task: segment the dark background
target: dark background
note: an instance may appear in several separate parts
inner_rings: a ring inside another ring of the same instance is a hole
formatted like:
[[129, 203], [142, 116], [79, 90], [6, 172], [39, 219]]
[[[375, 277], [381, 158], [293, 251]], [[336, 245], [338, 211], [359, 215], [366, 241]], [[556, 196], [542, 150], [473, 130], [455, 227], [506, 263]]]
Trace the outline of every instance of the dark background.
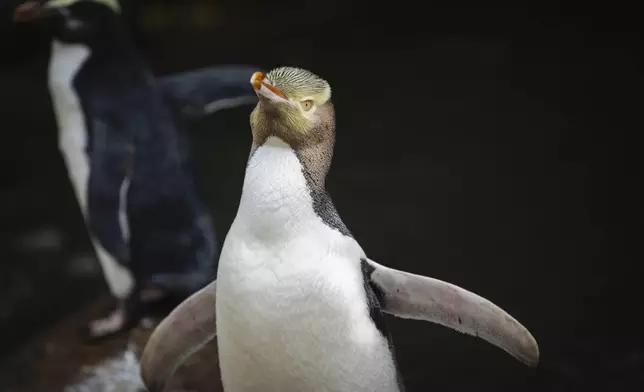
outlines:
[[[542, 359], [539, 369], [529, 369], [485, 342], [431, 324], [389, 318], [403, 375], [410, 391], [532, 391], [644, 391], [644, 353], [641, 276], [635, 263], [641, 263], [641, 151], [643, 76], [641, 16], [636, 7], [613, 2], [568, 6], [547, 4], [504, 6], [487, 2], [466, 2], [256, 1], [168, 2], [147, 0], [126, 3], [126, 16], [137, 42], [157, 75], [214, 64], [249, 63], [267, 67], [293, 65], [310, 69], [331, 82], [338, 121], [336, 155], [327, 185], [342, 217], [371, 258], [391, 266], [453, 282], [496, 302], [530, 329], [540, 344]], [[105, 291], [57, 146], [55, 126], [45, 84], [49, 44], [32, 29], [10, 26], [10, 0], [0, 11], [0, 264], [0, 359], [14, 351], [33, 334]], [[190, 132], [200, 169], [199, 180], [212, 208], [221, 241], [234, 216], [250, 142], [247, 106], [197, 123]]]

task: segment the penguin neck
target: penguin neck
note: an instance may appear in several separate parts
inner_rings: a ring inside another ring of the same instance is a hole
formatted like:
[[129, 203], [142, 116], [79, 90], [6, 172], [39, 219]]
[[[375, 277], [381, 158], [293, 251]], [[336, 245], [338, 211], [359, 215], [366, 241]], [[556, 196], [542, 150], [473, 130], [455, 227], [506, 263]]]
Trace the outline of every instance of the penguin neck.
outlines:
[[325, 173], [315, 182], [311, 180], [311, 173], [302, 158], [300, 152], [295, 150], [287, 143], [278, 137], [270, 135], [261, 146], [254, 146], [247, 165], [238, 213], [238, 218], [245, 223], [246, 228], [259, 237], [286, 237], [300, 235], [320, 220], [315, 211], [314, 204], [314, 193], [324, 191], [323, 186]]
[[48, 83], [55, 114], [59, 123], [59, 129], [62, 130], [60, 122], [64, 122], [70, 115], [81, 111], [80, 103], [76, 92], [73, 85], [76, 77], [79, 72], [91, 55], [91, 51], [88, 46], [81, 44], [69, 44], [63, 43], [57, 40], [52, 40], [51, 55], [48, 73]]
[[[79, 184], [85, 181], [87, 165], [84, 151], [87, 145], [87, 136], [85, 120], [80, 100], [73, 86], [73, 82], [77, 74], [90, 56], [90, 50], [87, 46], [78, 44], [70, 45], [54, 40], [52, 44], [52, 51], [48, 76], [49, 88], [59, 135], [59, 147], [65, 159], [73, 181], [76, 187], [82, 186]], [[85, 189], [76, 189], [81, 194], [85, 194]], [[84, 208], [84, 196], [80, 202]]]

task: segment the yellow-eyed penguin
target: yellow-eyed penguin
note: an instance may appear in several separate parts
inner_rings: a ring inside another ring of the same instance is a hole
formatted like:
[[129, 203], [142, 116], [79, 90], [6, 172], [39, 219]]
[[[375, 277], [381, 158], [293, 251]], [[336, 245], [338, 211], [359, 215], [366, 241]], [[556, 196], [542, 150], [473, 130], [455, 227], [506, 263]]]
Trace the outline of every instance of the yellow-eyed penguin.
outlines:
[[220, 259], [217, 280], [192, 296], [173, 311], [159, 326], [146, 346], [141, 364], [142, 375], [150, 391], [160, 391], [184, 359], [216, 336], [223, 389], [227, 392], [323, 391], [328, 392], [398, 392], [404, 390], [396, 365], [392, 342], [382, 323], [382, 313], [437, 323], [485, 339], [530, 366], [536, 366], [539, 358], [538, 345], [529, 331], [507, 313], [486, 299], [449, 283], [389, 268], [370, 260], [340, 218], [325, 188], [325, 180], [333, 155], [335, 124], [330, 84], [308, 70], [283, 66], [264, 75], [257, 71], [250, 80], [260, 99], [251, 116], [253, 142], [247, 166], [238, 212], [225, 240]]

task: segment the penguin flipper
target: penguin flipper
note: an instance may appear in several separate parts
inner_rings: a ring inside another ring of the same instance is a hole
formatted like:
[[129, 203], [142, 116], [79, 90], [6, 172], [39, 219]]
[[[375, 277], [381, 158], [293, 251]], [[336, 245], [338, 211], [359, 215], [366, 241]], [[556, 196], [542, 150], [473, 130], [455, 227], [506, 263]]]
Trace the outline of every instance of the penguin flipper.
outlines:
[[189, 119], [196, 119], [204, 117], [220, 110], [234, 108], [245, 105], [249, 105], [257, 103], [257, 97], [250, 83], [251, 76], [259, 67], [244, 65], [229, 65], [225, 66], [213, 66], [157, 78], [158, 86], [174, 111]]
[[[168, 384], [174, 374], [184, 361], [207, 344], [216, 344], [216, 316], [215, 309], [216, 281], [214, 281], [186, 299], [179, 305], [156, 327], [145, 346], [140, 361], [140, 373], [146, 387], [150, 392], [162, 391]], [[217, 363], [210, 365], [214, 373], [219, 372], [219, 367]], [[219, 374], [213, 374], [212, 381], [221, 383]], [[223, 387], [215, 385], [213, 392], [223, 391]]]
[[383, 311], [398, 317], [432, 322], [451, 328], [463, 333], [479, 337], [502, 349], [520, 361], [531, 367], [537, 366], [539, 359], [539, 349], [536, 341], [529, 331], [505, 311], [488, 300], [455, 285], [442, 281], [389, 268], [377, 263], [372, 260], [367, 261], [374, 268], [370, 275], [371, 282], [383, 292], [381, 307]]

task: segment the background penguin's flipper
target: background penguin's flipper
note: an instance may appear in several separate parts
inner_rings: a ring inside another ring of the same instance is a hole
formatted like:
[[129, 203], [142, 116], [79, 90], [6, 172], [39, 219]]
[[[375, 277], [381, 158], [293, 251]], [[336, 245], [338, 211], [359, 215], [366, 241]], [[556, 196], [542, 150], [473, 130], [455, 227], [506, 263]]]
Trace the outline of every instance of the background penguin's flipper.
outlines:
[[[87, 194], [88, 223], [90, 230], [104, 249], [120, 263], [126, 265], [130, 263], [128, 223], [125, 215], [128, 178], [128, 172], [133, 161], [133, 148], [127, 139], [114, 135], [114, 128], [99, 119], [93, 119], [91, 127], [92, 133], [90, 150], [92, 155]], [[123, 300], [130, 290], [117, 290], [107, 273], [108, 283], [113, 294]]]
[[259, 67], [246, 65], [228, 65], [226, 66], [214, 66], [170, 75], [158, 78], [158, 85], [174, 111], [187, 118], [196, 119], [213, 113], [219, 110], [254, 104], [257, 102], [257, 97], [250, 83], [250, 79], [254, 72], [261, 70]]
[[517, 359], [530, 366], [537, 366], [539, 359], [539, 349], [537, 343], [528, 330], [506, 312], [488, 300], [457, 286], [446, 282], [389, 268], [368, 260], [373, 269], [369, 275], [372, 283], [382, 291], [382, 310], [395, 316], [432, 322], [481, 338], [504, 350]]
[[[214, 281], [198, 291], [184, 301], [171, 312], [157, 327], [150, 337], [144, 349], [140, 362], [140, 373], [146, 387], [151, 392], [161, 391], [166, 387], [177, 370], [184, 361], [207, 344], [216, 344], [216, 317], [215, 308], [216, 282]], [[218, 363], [211, 363], [213, 386], [212, 392], [223, 391], [223, 388], [217, 389], [220, 376], [216, 374], [219, 370]]]

